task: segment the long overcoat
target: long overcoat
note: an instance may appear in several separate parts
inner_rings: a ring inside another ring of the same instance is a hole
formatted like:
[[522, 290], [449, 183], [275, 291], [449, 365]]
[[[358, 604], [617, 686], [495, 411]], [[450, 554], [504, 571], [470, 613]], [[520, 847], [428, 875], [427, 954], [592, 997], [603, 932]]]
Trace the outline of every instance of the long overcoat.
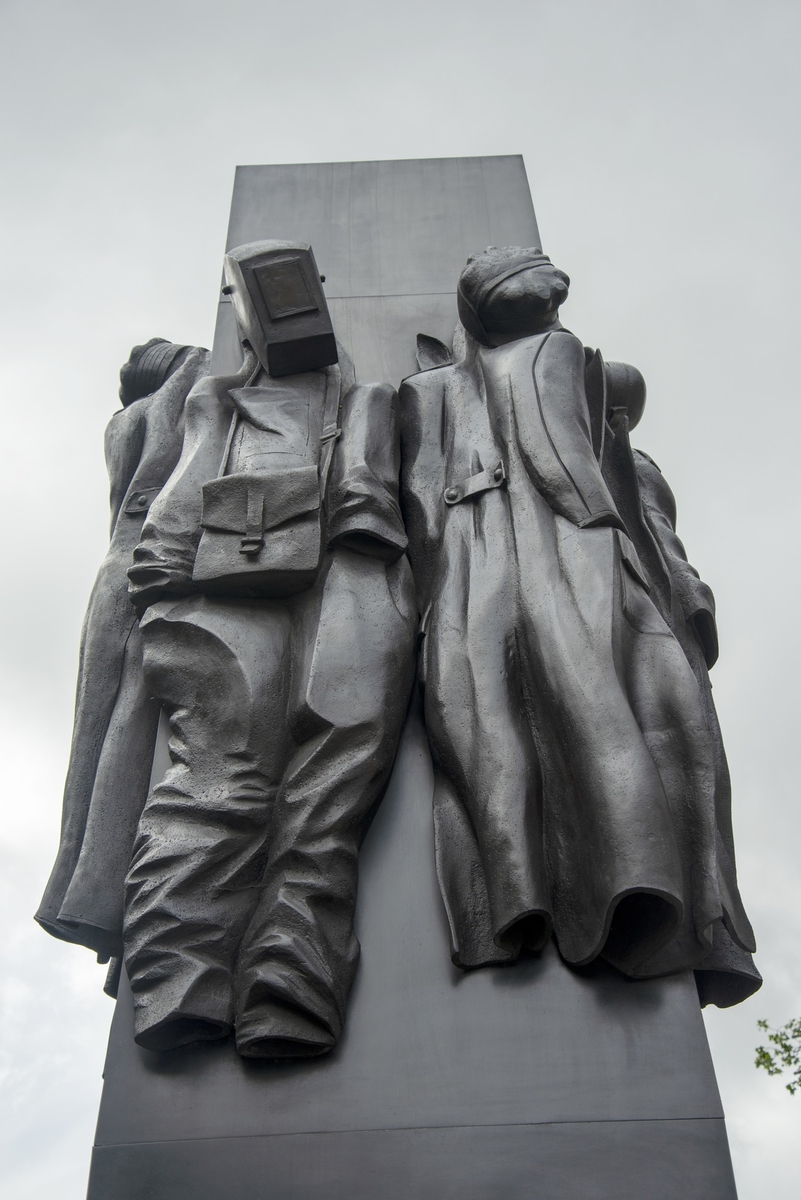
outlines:
[[[638, 550], [645, 540], [621, 511], [602, 467], [586, 394], [584, 347], [571, 333], [560, 328], [497, 348], [482, 347], [468, 336], [462, 361], [414, 376], [402, 385], [402, 501], [422, 619], [421, 665], [426, 721], [436, 771], [435, 821], [438, 874], [452, 933], [454, 961], [463, 968], [512, 960], [524, 946], [538, 950], [552, 933], [565, 960], [579, 966], [601, 956], [633, 978], [701, 966], [720, 935], [746, 959], [754, 940], [737, 891], [721, 786], [720, 746], [707, 698]], [[669, 577], [665, 553], [648, 526], [647, 555]]]
[[143, 681], [141, 640], [135, 612], [129, 600], [127, 571], [149, 509], [177, 464], [183, 444], [184, 403], [194, 383], [208, 372], [209, 352], [198, 347], [157, 391], [114, 413], [105, 434], [105, 450], [110, 482], [111, 540], [90, 597], [82, 631], [72, 744], [64, 793], [61, 835], [57, 857], [35, 919], [52, 935], [96, 950], [102, 961], [121, 953], [123, 888], [139, 818], [147, 796], [160, 709], [148, 694]]

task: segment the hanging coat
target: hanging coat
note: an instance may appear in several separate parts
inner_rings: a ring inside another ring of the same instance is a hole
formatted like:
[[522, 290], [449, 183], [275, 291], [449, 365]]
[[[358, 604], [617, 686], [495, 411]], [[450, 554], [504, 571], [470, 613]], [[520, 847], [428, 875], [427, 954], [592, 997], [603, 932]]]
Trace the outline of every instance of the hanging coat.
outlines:
[[114, 414], [106, 432], [106, 456], [111, 488], [111, 542], [92, 591], [82, 631], [73, 737], [64, 795], [60, 846], [36, 919], [51, 935], [95, 949], [102, 961], [121, 952], [123, 888], [139, 817], [148, 792], [159, 710], [144, 688], [138, 622], [128, 596], [127, 569], [151, 504], [174, 469], [182, 448], [184, 403], [193, 383], [208, 372], [209, 352], [196, 348], [157, 392], [136, 401]]
[[[731, 779], [708, 674], [719, 654], [714, 595], [688, 561], [685, 549], [676, 532], [676, 501], [657, 464], [644, 452], [631, 449], [627, 421], [621, 416], [605, 427], [603, 471], [652, 582], [651, 597], [683, 648], [697, 680], [706, 717], [707, 729], [714, 748], [716, 847], [721, 883], [727, 892], [727, 910], [736, 913], [738, 927], [746, 934], [750, 929], [737, 886], [731, 812]], [[721, 923], [715, 927], [712, 948], [694, 968], [701, 1002], [726, 1007], [744, 1000], [761, 986], [761, 977], [748, 950]], [[746, 941], [753, 946], [753, 935]]]
[[451, 927], [454, 961], [463, 968], [513, 960], [523, 947], [539, 950], [553, 931], [564, 959], [579, 966], [601, 956], [635, 979], [698, 966], [712, 950], [716, 931], [724, 925], [741, 951], [753, 949], [753, 937], [719, 844], [717, 751], [702, 690], [682, 645], [652, 597], [653, 584], [595, 453], [585, 388], [583, 347], [571, 333], [558, 329], [495, 348], [481, 347], [469, 337], [463, 361], [412, 377], [402, 386], [402, 500], [423, 623], [421, 660], [426, 720], [436, 773], [434, 808], [438, 875]]

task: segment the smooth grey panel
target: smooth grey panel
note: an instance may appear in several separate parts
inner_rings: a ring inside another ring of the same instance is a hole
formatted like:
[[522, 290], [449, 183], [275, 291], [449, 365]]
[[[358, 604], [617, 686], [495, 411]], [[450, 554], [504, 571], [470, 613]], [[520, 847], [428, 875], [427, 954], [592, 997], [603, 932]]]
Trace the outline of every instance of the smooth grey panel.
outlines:
[[402, 379], [418, 370], [415, 356], [417, 333], [427, 333], [451, 346], [457, 319], [456, 296], [455, 292], [442, 294], [421, 294], [416, 296], [349, 299], [336, 299], [329, 303], [336, 334], [353, 356], [359, 380], [388, 380], [396, 386]]
[[539, 236], [522, 156], [499, 156], [344, 163], [243, 166], [237, 168], [226, 248], [262, 238], [302, 239], [312, 244], [320, 271], [325, 275], [328, 298], [450, 292], [468, 255], [490, 244], [538, 244]]
[[432, 770], [424, 733], [416, 712], [407, 727], [391, 784], [364, 847], [357, 922], [362, 958], [341, 1044], [331, 1055], [318, 1059], [276, 1064], [242, 1060], [229, 1043], [189, 1047], [159, 1056], [137, 1047], [132, 1038], [130, 1000], [123, 994], [114, 1018], [96, 1143], [374, 1128], [503, 1124], [604, 1119], [718, 1117], [722, 1114], [695, 988], [690, 975], [635, 984], [603, 966], [579, 973], [567, 969], [553, 949], [513, 968], [490, 968], [466, 974], [451, 966], [444, 914], [435, 879], [431, 809]]
[[737, 1200], [722, 1119], [688, 1121], [647, 1121], [395, 1131], [376, 1130], [347, 1134], [311, 1134], [299, 1137], [252, 1138], [103, 1148], [94, 1155], [88, 1200], [267, 1200], [678, 1200]]
[[[336, 335], [354, 359], [358, 380], [365, 382], [389, 381], [397, 386], [402, 379], [417, 370], [415, 355], [417, 333], [428, 333], [451, 345], [457, 318], [455, 292], [441, 294], [335, 299], [328, 302]], [[215, 374], [233, 373], [240, 367], [242, 359], [231, 303], [220, 303], [214, 346], [212, 369]]]
[[232, 304], [228, 301], [219, 302], [210, 370], [213, 375], [227, 375], [237, 371], [243, 360]]
[[[421, 331], [450, 342], [456, 322], [455, 284], [468, 256], [490, 244], [539, 244], [539, 236], [522, 157], [514, 156], [238, 167], [236, 173], [227, 248], [261, 238], [301, 239], [312, 243], [325, 286], [337, 335], [354, 358], [359, 380], [386, 380], [396, 385], [415, 369], [415, 337]], [[211, 372], [220, 374], [235, 370], [241, 361], [230, 303], [219, 304]]]

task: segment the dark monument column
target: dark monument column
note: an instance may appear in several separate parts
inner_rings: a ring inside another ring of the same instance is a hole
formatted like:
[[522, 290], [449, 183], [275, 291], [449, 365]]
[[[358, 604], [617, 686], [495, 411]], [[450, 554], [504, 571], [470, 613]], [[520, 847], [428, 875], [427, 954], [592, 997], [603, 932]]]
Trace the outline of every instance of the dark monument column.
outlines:
[[[362, 952], [342, 1040], [328, 1056], [307, 1061], [248, 1061], [237, 1055], [232, 1039], [154, 1054], [134, 1044], [131, 996], [124, 979], [112, 1028], [88, 1200], [495, 1200], [733, 1200], [736, 1195], [720, 1104], [692, 973], [633, 983], [605, 964], [571, 971], [552, 947], [514, 966], [464, 972], [451, 965], [449, 933], [434, 868], [431, 761], [418, 710], [413, 706], [388, 791], [362, 850], [357, 920]], [[496, 158], [239, 168], [227, 246], [269, 238], [302, 239], [313, 244], [337, 335], [354, 357], [357, 378], [399, 380], [415, 371], [415, 335], [421, 331], [450, 342], [456, 318], [455, 283], [468, 255], [489, 244], [534, 246], [539, 240], [522, 158]], [[222, 299], [212, 365], [215, 375], [237, 369], [240, 360], [230, 305]]]

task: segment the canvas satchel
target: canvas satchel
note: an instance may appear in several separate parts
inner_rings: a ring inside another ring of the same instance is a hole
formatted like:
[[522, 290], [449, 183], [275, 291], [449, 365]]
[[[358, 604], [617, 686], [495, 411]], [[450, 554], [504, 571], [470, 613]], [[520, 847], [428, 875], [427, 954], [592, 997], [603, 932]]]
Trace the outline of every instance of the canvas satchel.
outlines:
[[[321, 564], [323, 541], [323, 502], [335, 444], [339, 436], [340, 374], [336, 366], [327, 371], [322, 428], [316, 464], [227, 473], [232, 443], [244, 406], [241, 402], [235, 407], [218, 477], [203, 485], [202, 532], [193, 570], [193, 581], [201, 592], [238, 598], [283, 597], [302, 591], [313, 585]], [[238, 389], [244, 398], [247, 389]]]

